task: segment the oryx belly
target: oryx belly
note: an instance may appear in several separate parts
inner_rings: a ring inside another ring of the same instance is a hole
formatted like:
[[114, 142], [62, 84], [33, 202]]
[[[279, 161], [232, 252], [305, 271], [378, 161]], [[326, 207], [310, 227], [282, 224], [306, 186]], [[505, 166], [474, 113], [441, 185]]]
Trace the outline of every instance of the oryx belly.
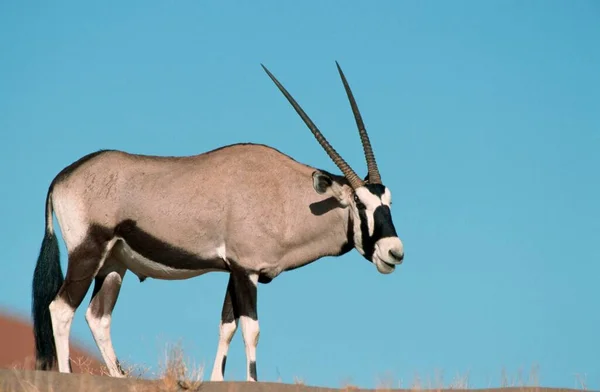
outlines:
[[226, 268], [216, 268], [214, 261], [207, 262], [205, 266], [200, 262], [196, 269], [182, 268], [177, 268], [171, 267], [145, 257], [131, 248], [124, 240], [120, 240], [113, 246], [112, 255], [128, 269], [138, 276], [142, 280], [147, 277], [164, 280], [180, 280], [190, 278], [214, 271], [226, 271]]

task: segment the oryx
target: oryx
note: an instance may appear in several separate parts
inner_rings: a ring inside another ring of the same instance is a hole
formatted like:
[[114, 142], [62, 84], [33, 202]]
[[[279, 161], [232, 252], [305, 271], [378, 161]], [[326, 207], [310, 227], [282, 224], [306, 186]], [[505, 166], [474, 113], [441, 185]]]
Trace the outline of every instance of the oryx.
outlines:
[[[74, 314], [94, 279], [93, 295], [86, 312], [86, 319], [111, 376], [124, 376], [110, 338], [111, 317], [125, 273], [129, 269], [142, 281], [147, 277], [170, 280], [186, 279], [213, 271], [230, 273], [219, 326], [219, 339], [211, 380], [223, 380], [228, 348], [240, 321], [246, 350], [247, 380], [256, 382], [256, 351], [259, 335], [257, 311], [257, 284], [269, 282], [281, 273], [306, 265], [325, 256], [340, 256], [354, 248], [384, 274], [391, 273], [404, 257], [403, 245], [396, 232], [390, 211], [392, 200], [390, 190], [383, 185], [366, 130], [347, 80], [336, 63], [357, 124], [367, 163], [368, 175], [362, 180], [333, 148], [293, 98], [265, 66], [261, 66], [300, 116], [343, 175], [336, 175], [299, 162], [269, 146], [257, 144], [234, 144], [193, 156], [167, 157], [132, 154], [116, 150], [103, 150], [85, 156], [63, 169], [52, 181], [47, 192], [45, 215], [45, 234], [33, 276], [32, 309], [38, 369], [54, 369], [57, 364], [59, 372], [70, 372], [69, 333]], [[54, 211], [68, 252], [68, 267], [64, 279], [60, 265], [58, 243], [53, 227]]]

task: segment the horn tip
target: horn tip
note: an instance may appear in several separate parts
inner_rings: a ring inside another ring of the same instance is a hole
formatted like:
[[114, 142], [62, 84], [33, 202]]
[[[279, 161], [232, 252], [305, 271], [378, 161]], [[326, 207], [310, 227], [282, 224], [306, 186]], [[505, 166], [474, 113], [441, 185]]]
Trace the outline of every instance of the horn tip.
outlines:
[[267, 68], [264, 64], [260, 63], [260, 64], [263, 69], [272, 80], [277, 84], [278, 84], [275, 77], [274, 76]]

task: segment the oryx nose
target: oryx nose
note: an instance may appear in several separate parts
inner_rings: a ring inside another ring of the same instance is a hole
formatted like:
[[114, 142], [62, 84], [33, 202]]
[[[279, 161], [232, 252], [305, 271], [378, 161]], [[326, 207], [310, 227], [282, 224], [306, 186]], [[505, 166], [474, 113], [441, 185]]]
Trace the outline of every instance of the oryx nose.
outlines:
[[403, 250], [391, 249], [389, 251], [390, 256], [396, 261], [401, 263], [404, 257], [404, 253]]

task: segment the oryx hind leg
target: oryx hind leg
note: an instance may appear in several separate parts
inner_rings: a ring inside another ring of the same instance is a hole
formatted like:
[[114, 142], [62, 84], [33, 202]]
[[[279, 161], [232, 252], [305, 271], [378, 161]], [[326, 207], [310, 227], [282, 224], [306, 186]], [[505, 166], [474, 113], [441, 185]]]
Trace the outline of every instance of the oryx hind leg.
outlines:
[[113, 347], [110, 333], [112, 317], [112, 313], [118, 297], [126, 270], [124, 266], [114, 259], [109, 256], [95, 278], [95, 280], [92, 298], [86, 312], [86, 320], [107, 367], [110, 375], [114, 377], [124, 377], [125, 373], [121, 367]]
[[98, 271], [101, 267], [114, 241], [105, 230], [99, 230], [92, 227], [87, 232], [84, 238], [77, 246], [71, 247], [72, 242], [67, 240], [68, 260], [68, 265], [65, 279], [56, 297], [49, 305], [57, 357], [59, 372], [67, 373], [71, 371], [69, 356], [69, 337], [71, 326], [75, 311], [81, 303]]

